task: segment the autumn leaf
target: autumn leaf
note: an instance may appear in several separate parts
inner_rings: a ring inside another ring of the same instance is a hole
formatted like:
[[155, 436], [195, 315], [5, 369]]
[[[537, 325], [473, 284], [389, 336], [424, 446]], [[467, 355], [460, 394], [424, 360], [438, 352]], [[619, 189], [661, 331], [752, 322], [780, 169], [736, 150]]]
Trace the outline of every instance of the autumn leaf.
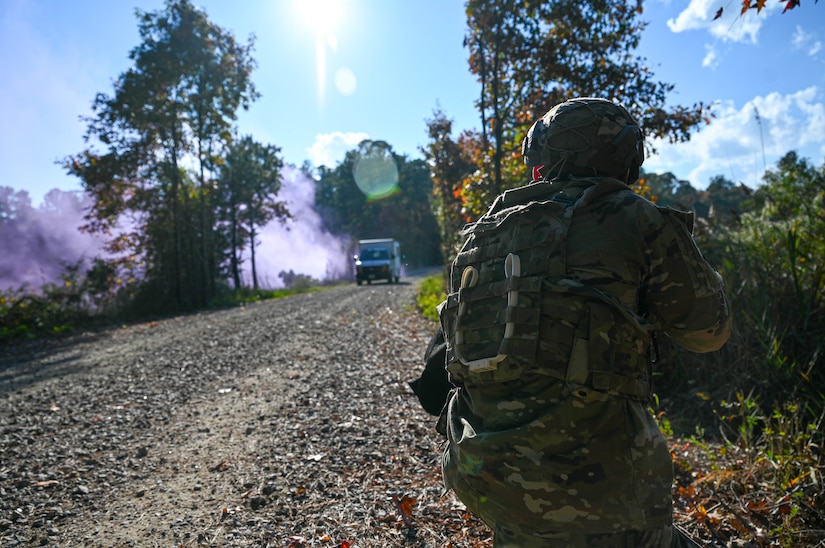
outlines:
[[708, 513], [704, 505], [700, 504], [694, 507], [694, 512], [690, 515], [695, 519], [701, 521], [708, 518]]
[[738, 519], [731, 519], [727, 521], [730, 525], [730, 526], [741, 534], [745, 536], [751, 535], [752, 533], [751, 529], [745, 523]]
[[767, 507], [767, 503], [762, 500], [752, 500], [747, 502], [746, 507], [749, 510], [755, 512], [764, 512]]
[[402, 518], [406, 525], [412, 526], [411, 521], [413, 507], [418, 499], [405, 495], [399, 499], [398, 497], [393, 495], [392, 499], [400, 513]]

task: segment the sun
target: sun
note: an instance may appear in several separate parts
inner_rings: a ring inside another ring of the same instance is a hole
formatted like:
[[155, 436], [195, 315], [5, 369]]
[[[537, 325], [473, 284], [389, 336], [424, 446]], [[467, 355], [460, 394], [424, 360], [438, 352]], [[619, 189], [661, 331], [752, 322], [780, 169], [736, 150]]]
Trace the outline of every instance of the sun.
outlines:
[[341, 20], [344, 12], [342, 0], [296, 0], [295, 6], [300, 18], [306, 26], [313, 28], [318, 32], [329, 32], [333, 30]]
[[341, 21], [344, 12], [342, 0], [296, 0], [295, 7], [304, 26], [314, 30], [316, 41], [316, 73], [319, 104], [324, 104], [324, 92], [326, 85], [326, 51], [328, 47], [334, 50], [337, 45], [337, 41], [334, 30]]

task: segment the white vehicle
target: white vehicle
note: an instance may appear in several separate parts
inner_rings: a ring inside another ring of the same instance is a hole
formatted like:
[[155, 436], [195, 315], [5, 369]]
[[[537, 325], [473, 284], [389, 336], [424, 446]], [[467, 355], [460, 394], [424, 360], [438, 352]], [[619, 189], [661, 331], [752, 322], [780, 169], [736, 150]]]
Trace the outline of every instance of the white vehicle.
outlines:
[[374, 280], [385, 280], [389, 283], [398, 283], [401, 269], [401, 262], [400, 245], [398, 241], [391, 239], [371, 239], [358, 241], [358, 252], [355, 256], [356, 281], [359, 286], [365, 281], [369, 284]]

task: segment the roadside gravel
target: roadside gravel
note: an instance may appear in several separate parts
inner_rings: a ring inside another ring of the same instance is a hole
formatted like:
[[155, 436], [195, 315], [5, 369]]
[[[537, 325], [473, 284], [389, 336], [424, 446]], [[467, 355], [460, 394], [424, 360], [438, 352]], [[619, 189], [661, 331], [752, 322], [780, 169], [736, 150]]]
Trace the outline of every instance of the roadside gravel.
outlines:
[[414, 312], [415, 278], [400, 284], [352, 285], [228, 310], [200, 313], [53, 341], [0, 348], [0, 536], [1, 546], [311, 546], [336, 547], [441, 546], [466, 547], [489, 546], [489, 533], [449, 494], [443, 497], [438, 458], [440, 443], [432, 417], [424, 413], [405, 381], [417, 377], [433, 327]]

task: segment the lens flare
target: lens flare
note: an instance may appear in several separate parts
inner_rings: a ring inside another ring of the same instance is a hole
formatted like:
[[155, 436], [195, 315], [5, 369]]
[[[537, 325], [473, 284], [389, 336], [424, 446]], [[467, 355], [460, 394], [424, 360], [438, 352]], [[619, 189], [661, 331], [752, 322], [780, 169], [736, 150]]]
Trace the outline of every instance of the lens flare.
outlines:
[[398, 190], [398, 169], [389, 146], [384, 143], [378, 142], [372, 144], [355, 162], [353, 168], [353, 176], [358, 187], [369, 199], [378, 199], [389, 196]]

